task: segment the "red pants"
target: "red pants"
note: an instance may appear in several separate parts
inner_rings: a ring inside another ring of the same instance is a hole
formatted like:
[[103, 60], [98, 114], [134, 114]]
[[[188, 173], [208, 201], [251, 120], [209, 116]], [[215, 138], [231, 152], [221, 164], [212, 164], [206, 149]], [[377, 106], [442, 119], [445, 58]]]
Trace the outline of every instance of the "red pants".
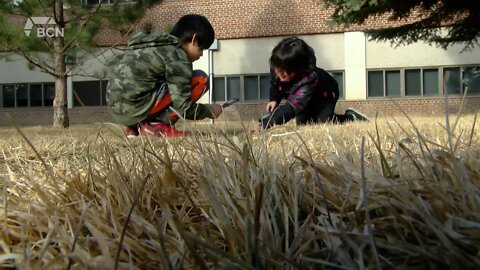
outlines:
[[[198, 70], [194, 70], [192, 73], [191, 88], [191, 96], [190, 98], [193, 103], [197, 102], [204, 93], [209, 88], [208, 82], [208, 78], [207, 74], [202, 71]], [[149, 115], [153, 117], [160, 114], [163, 114], [170, 105], [172, 105], [172, 100], [167, 88], [166, 93], [162, 96], [157, 99], [150, 111]], [[175, 123], [179, 117], [175, 112], [171, 112], [168, 116], [171, 123]]]

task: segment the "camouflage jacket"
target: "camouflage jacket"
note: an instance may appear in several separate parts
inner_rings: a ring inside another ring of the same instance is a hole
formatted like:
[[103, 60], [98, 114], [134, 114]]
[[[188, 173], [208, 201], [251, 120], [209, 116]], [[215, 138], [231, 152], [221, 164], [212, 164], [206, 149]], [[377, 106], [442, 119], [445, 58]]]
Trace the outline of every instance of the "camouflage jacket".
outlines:
[[210, 108], [208, 104], [193, 104], [190, 99], [191, 93], [192, 64], [185, 53], [181, 48], [177, 38], [166, 33], [156, 32], [148, 34], [141, 32], [132, 37], [129, 41], [126, 50], [111, 61], [110, 79], [107, 88], [106, 99], [108, 105], [111, 109], [114, 120], [123, 125], [134, 125], [146, 119], [155, 101], [157, 89], [163, 82], [167, 82], [169, 91], [173, 102], [172, 107], [188, 119], [202, 119], [206, 117], [212, 117]]

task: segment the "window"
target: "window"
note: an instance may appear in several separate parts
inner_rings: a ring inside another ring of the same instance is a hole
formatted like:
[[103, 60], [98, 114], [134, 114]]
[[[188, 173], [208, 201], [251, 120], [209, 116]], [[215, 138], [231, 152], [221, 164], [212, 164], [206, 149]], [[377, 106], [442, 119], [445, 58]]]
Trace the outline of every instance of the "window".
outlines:
[[464, 90], [467, 90], [467, 94], [479, 94], [480, 92], [480, 66], [475, 66], [477, 67], [467, 67], [464, 69], [463, 78], [463, 84]]
[[443, 69], [443, 79], [445, 87], [445, 91], [449, 94], [456, 95], [463, 95], [466, 90], [466, 94], [480, 94], [480, 66], [468, 66], [466, 67], [451, 67]]
[[[404, 82], [405, 96], [422, 96], [435, 95], [439, 95], [438, 73], [438, 69], [423, 69], [419, 68], [417, 69], [408, 69], [404, 70]], [[401, 85], [399, 82], [398, 86], [401, 87]], [[400, 81], [402, 80], [400, 73]]]
[[245, 87], [244, 96], [244, 100], [249, 101], [254, 100], [258, 100], [260, 91], [259, 90], [259, 81], [257, 76], [245, 76], [244, 79], [244, 89]]
[[368, 97], [374, 97], [393, 96], [393, 97], [401, 95], [400, 80], [400, 70], [388, 70], [384, 71], [368, 71]]
[[423, 93], [426, 97], [427, 96], [439, 95], [439, 76], [438, 69], [424, 69], [423, 72], [423, 85], [422, 83], [423, 89]]
[[[0, 85], [0, 106], [5, 108], [26, 107], [44, 107], [53, 106], [53, 102], [55, 98], [55, 83], [40, 83], [20, 84], [10, 84]], [[101, 81], [89, 81], [73, 82], [73, 106], [103, 106], [107, 105], [106, 100], [106, 89], [108, 81], [105, 80]]]
[[226, 90], [225, 83], [225, 77], [216, 77], [213, 82], [212, 97], [212, 101], [226, 101], [225, 96], [225, 88]]
[[375, 70], [367, 72], [367, 77], [368, 97], [390, 97], [413, 96], [428, 96], [439, 95], [439, 68], [429, 68], [425, 69], [421, 68], [414, 68], [410, 69], [388, 70]]
[[386, 85], [386, 96], [399, 96], [401, 95], [400, 90], [401, 92], [400, 83], [400, 71], [386, 71], [385, 74], [386, 82], [385, 87]]
[[449, 94], [461, 94], [461, 87], [462, 89], [461, 80], [461, 72], [460, 68], [445, 68], [444, 71], [443, 75], [444, 79], [444, 83], [445, 91]]
[[16, 106], [19, 107], [28, 107], [29, 103], [28, 99], [29, 94], [28, 93], [28, 85], [26, 84], [17, 84], [15, 88], [16, 92], [16, 99], [17, 103]]
[[384, 96], [384, 82], [383, 71], [372, 71], [368, 72], [368, 96], [371, 97], [380, 97]]
[[[269, 100], [271, 79], [270, 74], [259, 74], [257, 75], [222, 76], [214, 77], [213, 81], [212, 98], [212, 102], [224, 102], [231, 99], [237, 98], [241, 101], [252, 102], [264, 101]], [[331, 72], [332, 76], [337, 80], [339, 87], [340, 97], [343, 97], [344, 80], [343, 71], [339, 71], [337, 72]]]
[[30, 85], [30, 106], [33, 107], [41, 107], [43, 104], [43, 88], [42, 84], [34, 84]]
[[15, 107], [15, 85], [4, 85], [3, 88], [3, 107], [7, 108], [11, 107]]
[[405, 95], [408, 96], [420, 96], [422, 92], [421, 74], [421, 70], [419, 69], [412, 69], [410, 70], [405, 70]]
[[22, 0], [11, 0], [11, 5], [14, 7], [19, 7], [19, 5], [24, 1]]
[[102, 106], [106, 105], [106, 97], [105, 99], [107, 81], [80, 81], [73, 83], [73, 106]]
[[438, 73], [438, 69], [407, 69], [404, 74], [405, 78], [405, 96], [426, 96], [439, 95]]
[[82, 0], [82, 4], [87, 5], [96, 5], [100, 3], [102, 1], [98, 0]]
[[3, 86], [2, 96], [2, 100], [3, 100], [2, 104], [4, 108], [23, 107], [27, 107], [29, 102], [28, 95], [28, 84], [8, 84]]
[[44, 107], [53, 105], [53, 101], [55, 97], [55, 88], [54, 83], [44, 83], [24, 84], [21, 83], [17, 84], [10, 84], [0, 85], [1, 96], [2, 100], [0, 105], [5, 108], [38, 107]]
[[227, 100], [238, 99], [240, 99], [240, 77], [227, 77]]
[[[117, 1], [115, 0], [81, 0], [81, 3], [84, 5], [97, 5], [101, 3], [102, 5], [107, 4], [113, 4]], [[118, 0], [118, 1], [120, 4], [125, 3], [133, 3], [137, 1], [138, 0]]]
[[51, 84], [44, 84], [43, 87], [43, 105], [47, 107], [49, 106], [53, 106], [53, 102], [55, 98], [55, 84], [53, 83], [49, 83]]
[[260, 87], [259, 92], [260, 90], [260, 95], [259, 99], [262, 100], [269, 100], [270, 96], [271, 79], [270, 75], [260, 75], [259, 77], [260, 83]]
[[417, 68], [396, 70], [373, 70], [367, 72], [367, 77], [368, 97], [401, 96], [438, 96], [444, 93], [451, 95], [462, 95], [466, 92], [468, 94], [480, 94], [480, 66], [464, 66], [462, 67]]
[[107, 87], [108, 83], [108, 80], [102, 80], [101, 83], [101, 102], [102, 102], [101, 104], [105, 106], [107, 105], [106, 96]]
[[339, 96], [340, 98], [344, 97], [344, 77], [343, 72], [331, 72], [331, 74], [337, 82], [338, 84], [339, 92]]
[[222, 102], [237, 98], [242, 101], [252, 101], [267, 100], [269, 99], [270, 79], [270, 75], [264, 74], [258, 75], [229, 76], [214, 77], [213, 84], [212, 101], [217, 102]]

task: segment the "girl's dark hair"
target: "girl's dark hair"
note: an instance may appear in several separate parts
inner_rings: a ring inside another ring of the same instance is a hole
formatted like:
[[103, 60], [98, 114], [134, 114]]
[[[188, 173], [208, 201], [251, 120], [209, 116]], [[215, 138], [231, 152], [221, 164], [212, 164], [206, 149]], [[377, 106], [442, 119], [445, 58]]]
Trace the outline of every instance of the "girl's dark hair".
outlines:
[[212, 26], [206, 17], [196, 14], [189, 14], [180, 18], [171, 31], [170, 34], [177, 37], [181, 42], [190, 42], [195, 34], [198, 45], [200, 49], [208, 49], [214, 41], [215, 34]]
[[314, 66], [316, 61], [313, 50], [306, 42], [301, 39], [297, 37], [288, 37], [279, 42], [276, 47], [272, 50], [272, 54], [269, 60], [271, 67], [275, 68], [279, 68], [284, 70], [288, 73], [296, 72], [307, 72], [311, 67], [313, 63]]

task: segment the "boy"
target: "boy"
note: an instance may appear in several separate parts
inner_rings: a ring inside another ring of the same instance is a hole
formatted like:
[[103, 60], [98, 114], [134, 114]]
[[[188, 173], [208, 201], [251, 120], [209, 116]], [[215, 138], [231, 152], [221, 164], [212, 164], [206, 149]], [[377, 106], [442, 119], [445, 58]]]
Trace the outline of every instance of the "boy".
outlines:
[[221, 106], [217, 104], [199, 104], [195, 103], [208, 88], [208, 77], [203, 71], [192, 71], [192, 63], [201, 57], [204, 50], [210, 47], [214, 40], [214, 30], [208, 19], [203, 16], [195, 14], [189, 14], [180, 18], [169, 34], [161, 32], [141, 32], [130, 38], [126, 51], [115, 58], [112, 64], [114, 68], [107, 88], [106, 99], [115, 121], [126, 126], [126, 133], [127, 137], [141, 135], [176, 137], [186, 136], [186, 132], [178, 131], [174, 126], [179, 117], [194, 120], [199, 120], [205, 118], [217, 118], [222, 112]]
[[[296, 37], [289, 37], [284, 39], [272, 50], [272, 54], [269, 61], [270, 63], [272, 76], [270, 92], [270, 101], [266, 107], [268, 113], [259, 120], [260, 124], [259, 129], [264, 130], [269, 128], [274, 125], [283, 124], [295, 118], [298, 125], [327, 122], [341, 123], [356, 120], [367, 121], [368, 117], [353, 109], [347, 109], [344, 115], [335, 114], [334, 112], [337, 101], [339, 97], [338, 85], [335, 79], [323, 69], [316, 67], [316, 61], [314, 50], [304, 41]], [[286, 97], [286, 103], [280, 106], [280, 101]]]

